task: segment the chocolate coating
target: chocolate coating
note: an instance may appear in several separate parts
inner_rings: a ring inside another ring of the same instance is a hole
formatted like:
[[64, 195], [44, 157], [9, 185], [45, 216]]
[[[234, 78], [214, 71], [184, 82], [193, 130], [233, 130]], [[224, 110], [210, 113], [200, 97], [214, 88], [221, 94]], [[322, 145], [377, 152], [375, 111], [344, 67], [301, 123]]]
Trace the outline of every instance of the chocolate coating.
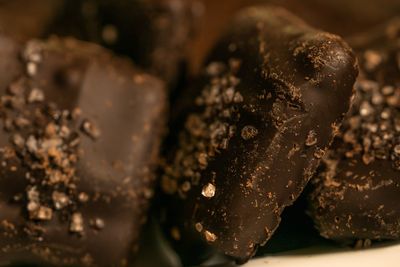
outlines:
[[203, 0], [205, 7], [204, 18], [198, 29], [195, 42], [191, 45], [190, 54], [192, 69], [198, 72], [204, 59], [204, 55], [209, 51], [232, 16], [242, 8], [261, 3], [267, 3], [276, 5], [285, 8], [311, 25], [319, 29], [332, 33], [337, 34], [345, 39], [361, 32], [368, 31], [385, 21], [400, 14], [400, 1], [396, 0], [353, 0], [351, 1], [345, 0], [247, 0]]
[[[192, 91], [191, 109], [179, 134], [177, 145], [167, 161], [162, 182], [164, 192], [174, 198], [180, 199], [185, 210], [183, 225], [191, 231], [197, 231], [200, 237], [224, 253], [242, 262], [248, 260], [255, 252], [258, 246], [266, 243], [279, 225], [280, 215], [285, 207], [291, 205], [300, 194], [318, 165], [325, 149], [330, 145], [334, 133], [348, 109], [357, 70], [355, 58], [347, 44], [337, 36], [313, 29], [283, 9], [265, 6], [257, 6], [242, 11], [229, 26], [228, 30], [213, 50], [205, 68], [206, 73], [196, 90]], [[173, 212], [180, 208], [170, 207]]]
[[0, 37], [0, 65], [3, 70], [0, 75], [1, 108], [2, 128], [0, 134], [1, 157], [0, 180], [0, 266], [20, 262], [29, 264], [107, 266], [126, 266], [137, 249], [141, 226], [146, 220], [146, 215], [154, 184], [154, 170], [165, 119], [166, 93], [162, 82], [136, 69], [128, 60], [114, 57], [110, 52], [95, 45], [68, 39], [51, 39], [47, 41], [31, 41], [23, 48], [9, 39]]
[[[379, 37], [374, 34], [360, 36], [352, 39], [357, 40], [357, 50], [362, 74], [356, 84], [356, 98], [352, 108], [345, 120], [338, 136], [322, 165], [320, 173], [314, 178], [315, 189], [310, 195], [309, 212], [322, 236], [331, 239], [347, 243], [352, 243], [357, 240], [364, 240], [400, 239], [400, 209], [398, 204], [400, 193], [400, 72], [399, 64], [400, 52], [399, 40], [400, 26], [399, 20], [391, 22], [386, 27], [381, 29]], [[359, 241], [357, 245], [366, 244]], [[367, 246], [372, 242], [367, 241]]]
[[86, 40], [98, 43], [119, 53], [130, 56], [137, 64], [168, 82], [175, 83], [180, 73], [184, 59], [187, 43], [190, 37], [199, 7], [194, 0], [135, 0], [131, 1], [119, 0], [85, 0], [83, 1], [70, 1], [66, 4], [64, 14], [54, 26], [53, 32], [64, 35], [71, 35]]

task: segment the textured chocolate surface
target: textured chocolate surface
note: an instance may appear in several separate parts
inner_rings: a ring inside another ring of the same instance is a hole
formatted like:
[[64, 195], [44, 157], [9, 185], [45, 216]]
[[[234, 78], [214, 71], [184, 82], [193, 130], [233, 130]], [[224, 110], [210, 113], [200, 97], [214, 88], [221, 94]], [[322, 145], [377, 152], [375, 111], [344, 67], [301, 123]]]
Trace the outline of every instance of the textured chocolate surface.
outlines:
[[167, 81], [174, 83], [181, 70], [186, 50], [186, 46], [192, 30], [199, 6], [194, 0], [135, 0], [131, 1], [119, 0], [85, 0], [83, 1], [68, 1], [63, 15], [52, 31], [58, 34], [75, 36], [81, 39], [99, 43], [119, 53], [128, 55], [134, 59], [135, 63]]
[[166, 93], [162, 82], [135, 69], [128, 60], [116, 58], [109, 52], [95, 45], [79, 42], [72, 39], [51, 39], [45, 42], [31, 40], [23, 47], [6, 38], [0, 37], [1, 70], [0, 81], [2, 128], [0, 132], [1, 173], [0, 178], [0, 266], [18, 262], [58, 265], [74, 264], [92, 266], [125, 266], [137, 249], [141, 226], [146, 220], [146, 213], [153, 190], [154, 177], [153, 170], [157, 160], [158, 149], [163, 129]]
[[[198, 236], [224, 253], [241, 261], [246, 261], [254, 254], [258, 246], [266, 243], [279, 224], [281, 212], [297, 198], [315, 170], [348, 108], [357, 71], [355, 59], [350, 48], [339, 37], [314, 29], [281, 8], [259, 6], [243, 10], [229, 26], [229, 30], [215, 47], [205, 68], [205, 74], [197, 89], [192, 90], [191, 108], [178, 137], [178, 143], [167, 161], [162, 182], [164, 192], [177, 200], [183, 208], [185, 221], [180, 223], [187, 229], [180, 229], [178, 225], [170, 229], [174, 239], [180, 239], [184, 231], [198, 232]], [[172, 214], [179, 213], [179, 204], [170, 207]]]
[[370, 240], [395, 239], [400, 238], [400, 208], [399, 204], [400, 188], [400, 70], [399, 62], [400, 56], [399, 36], [400, 30], [399, 19], [390, 23], [379, 31], [359, 36], [353, 39], [356, 44], [362, 73], [356, 84], [356, 95], [355, 102], [340, 131], [340, 135], [335, 139], [334, 144], [324, 160], [321, 171], [314, 179], [315, 189], [310, 196], [310, 214], [322, 236], [339, 241], [352, 242], [359, 240], [356, 245], [371, 245]]
[[285, 8], [311, 25], [316, 28], [345, 37], [345, 39], [361, 32], [368, 31], [385, 21], [400, 14], [400, 1], [396, 0], [353, 0], [351, 1], [345, 0], [247, 0], [201, 0], [205, 6], [204, 18], [201, 22], [195, 37], [195, 41], [191, 44], [190, 55], [191, 69], [197, 73], [200, 69], [205, 56], [217, 40], [220, 34], [234, 14], [242, 8], [261, 3], [265, 3], [274, 4]]

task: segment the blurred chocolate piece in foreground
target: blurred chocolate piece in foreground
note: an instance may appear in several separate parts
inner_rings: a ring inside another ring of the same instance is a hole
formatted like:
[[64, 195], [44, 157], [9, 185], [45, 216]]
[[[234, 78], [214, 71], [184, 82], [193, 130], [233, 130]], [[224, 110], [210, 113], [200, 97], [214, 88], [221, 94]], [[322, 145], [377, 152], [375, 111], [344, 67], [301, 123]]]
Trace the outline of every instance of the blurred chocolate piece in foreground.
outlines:
[[164, 126], [166, 103], [166, 91], [161, 81], [138, 70], [127, 60], [118, 58], [99, 46], [69, 39], [50, 39], [46, 41], [31, 40], [23, 48], [6, 37], [0, 37], [1, 70], [0, 81], [2, 127], [0, 134], [0, 264], [21, 263], [57, 266], [72, 265], [95, 266], [127, 266], [137, 249], [141, 226], [145, 223], [150, 199], [153, 195], [154, 177], [153, 171], [157, 162], [159, 145]]

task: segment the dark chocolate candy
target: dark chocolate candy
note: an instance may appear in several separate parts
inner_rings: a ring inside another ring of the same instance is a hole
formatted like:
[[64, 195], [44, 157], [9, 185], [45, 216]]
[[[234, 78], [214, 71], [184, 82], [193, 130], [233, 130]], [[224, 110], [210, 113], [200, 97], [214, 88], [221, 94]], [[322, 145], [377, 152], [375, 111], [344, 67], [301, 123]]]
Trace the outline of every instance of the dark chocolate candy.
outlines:
[[1, 70], [0, 83], [2, 128], [0, 134], [0, 265], [19, 262], [55, 265], [125, 266], [137, 249], [141, 227], [145, 221], [149, 200], [153, 194], [154, 171], [163, 127], [166, 104], [166, 91], [162, 82], [138, 70], [127, 60], [114, 57], [110, 52], [95, 45], [68, 39], [51, 39], [45, 42], [32, 40], [23, 48], [9, 39], [0, 37]]
[[195, 42], [192, 43], [189, 53], [191, 67], [195, 72], [199, 71], [203, 62], [204, 56], [210, 49], [217, 39], [227, 23], [236, 12], [241, 8], [263, 2], [273, 3], [282, 7], [286, 8], [294, 14], [305, 20], [307, 23], [325, 31], [337, 34], [343, 37], [350, 37], [361, 32], [374, 28], [389, 19], [400, 14], [400, 1], [396, 0], [354, 0], [350, 1], [346, 0], [248, 0], [202, 0], [205, 6], [205, 10], [202, 22], [199, 26], [195, 36]]
[[[215, 47], [205, 68], [206, 73], [197, 90], [191, 90], [193, 95], [184, 125], [180, 132], [175, 149], [171, 150], [162, 179], [163, 191], [173, 199], [178, 199], [183, 207], [185, 221], [170, 230], [178, 240], [184, 231], [197, 231], [200, 237], [224, 253], [241, 261], [247, 261], [255, 252], [257, 247], [267, 242], [279, 224], [280, 215], [285, 207], [291, 205], [301, 192], [313, 174], [349, 106], [357, 71], [356, 61], [349, 46], [337, 36], [316, 30], [283, 9], [265, 6], [256, 6], [242, 11], [229, 26], [229, 30]], [[170, 213], [179, 212], [180, 206], [170, 206]], [[186, 230], [178, 227], [186, 226]]]
[[198, 3], [192, 0], [135, 0], [131, 1], [121, 0], [85, 0], [83, 1], [67, 1], [64, 14], [54, 27], [53, 32], [65, 35], [72, 35], [85, 40], [99, 43], [119, 53], [131, 56], [136, 63], [158, 76], [169, 82], [175, 83], [181, 69], [188, 42], [199, 7]]
[[379, 38], [375, 33], [368, 35], [364, 35], [352, 39], [357, 40], [358, 56], [362, 73], [356, 84], [357, 91], [354, 105], [345, 120], [338, 136], [322, 164], [321, 171], [313, 180], [315, 184], [315, 189], [310, 195], [310, 214], [322, 236], [327, 238], [349, 243], [359, 240], [356, 245], [369, 245], [371, 240], [394, 239], [400, 238], [400, 109], [400, 37], [400, 23], [398, 19], [379, 31]]
[[353, 0], [351, 1], [345, 0], [248, 0], [203, 0], [205, 7], [204, 18], [198, 29], [189, 53], [192, 68], [196, 71], [200, 69], [203, 62], [204, 56], [210, 49], [217, 39], [227, 23], [236, 12], [241, 8], [263, 2], [273, 3], [287, 9], [304, 20], [311, 25], [328, 32], [334, 33], [344, 37], [350, 37], [357, 33], [365, 31], [375, 27], [385, 21], [400, 14], [400, 1], [396, 0]]

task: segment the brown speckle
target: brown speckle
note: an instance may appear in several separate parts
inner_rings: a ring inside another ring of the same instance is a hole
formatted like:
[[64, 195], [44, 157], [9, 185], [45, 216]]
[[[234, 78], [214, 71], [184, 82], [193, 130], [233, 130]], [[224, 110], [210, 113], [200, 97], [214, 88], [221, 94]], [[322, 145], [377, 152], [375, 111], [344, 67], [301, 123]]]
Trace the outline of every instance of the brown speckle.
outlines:
[[26, 66], [26, 70], [28, 75], [32, 77], [36, 75], [37, 73], [37, 64], [33, 62], [28, 62]]
[[202, 224], [199, 222], [195, 224], [195, 228], [197, 230], [195, 231], [202, 232], [203, 228]]
[[365, 64], [365, 68], [370, 71], [374, 70], [375, 69], [381, 64], [383, 60], [381, 54], [380, 56], [379, 52], [372, 50], [367, 50], [364, 54]]
[[214, 197], [216, 189], [216, 188], [213, 184], [209, 183], [204, 186], [203, 185], [202, 191], [203, 192], [201, 192], [203, 196], [207, 198], [211, 198]]
[[71, 217], [70, 227], [69, 228], [70, 232], [77, 233], [81, 233], [84, 231], [83, 218], [83, 217], [81, 213], [73, 213]]
[[65, 208], [70, 202], [69, 198], [66, 194], [62, 192], [54, 191], [52, 195], [53, 203], [54, 203], [54, 207], [58, 210]]
[[181, 239], [181, 235], [179, 229], [177, 227], [173, 227], [171, 230], [171, 236], [174, 238], [172, 239], [179, 240]]
[[244, 127], [243, 127], [241, 131], [241, 136], [244, 140], [248, 140], [253, 138], [258, 135], [258, 130], [254, 126], [248, 125]]
[[95, 139], [99, 138], [101, 133], [100, 134], [100, 129], [92, 122], [86, 119], [86, 120], [83, 121], [81, 126], [81, 130], [86, 134], [93, 139]]
[[317, 148], [314, 153], [314, 155], [317, 159], [321, 159], [325, 154], [325, 151], [323, 149]]
[[30, 93], [28, 97], [28, 101], [29, 103], [40, 102], [44, 101], [45, 96], [44, 95], [43, 91], [37, 88], [33, 88]]
[[217, 240], [217, 236], [213, 233], [207, 230], [204, 231], [204, 236], [207, 242], [215, 242]]
[[95, 218], [92, 223], [92, 225], [95, 229], [100, 230], [101, 230], [105, 227], [105, 223], [103, 219], [99, 218]]
[[118, 34], [119, 36], [118, 29], [118, 28], [113, 25], [109, 24], [110, 25], [105, 25], [102, 30], [102, 38], [105, 43], [109, 45], [115, 44], [118, 40]]
[[317, 141], [317, 136], [315, 131], [314, 130], [310, 130], [307, 136], [305, 143], [306, 146], [312, 146], [316, 144], [318, 140]]

